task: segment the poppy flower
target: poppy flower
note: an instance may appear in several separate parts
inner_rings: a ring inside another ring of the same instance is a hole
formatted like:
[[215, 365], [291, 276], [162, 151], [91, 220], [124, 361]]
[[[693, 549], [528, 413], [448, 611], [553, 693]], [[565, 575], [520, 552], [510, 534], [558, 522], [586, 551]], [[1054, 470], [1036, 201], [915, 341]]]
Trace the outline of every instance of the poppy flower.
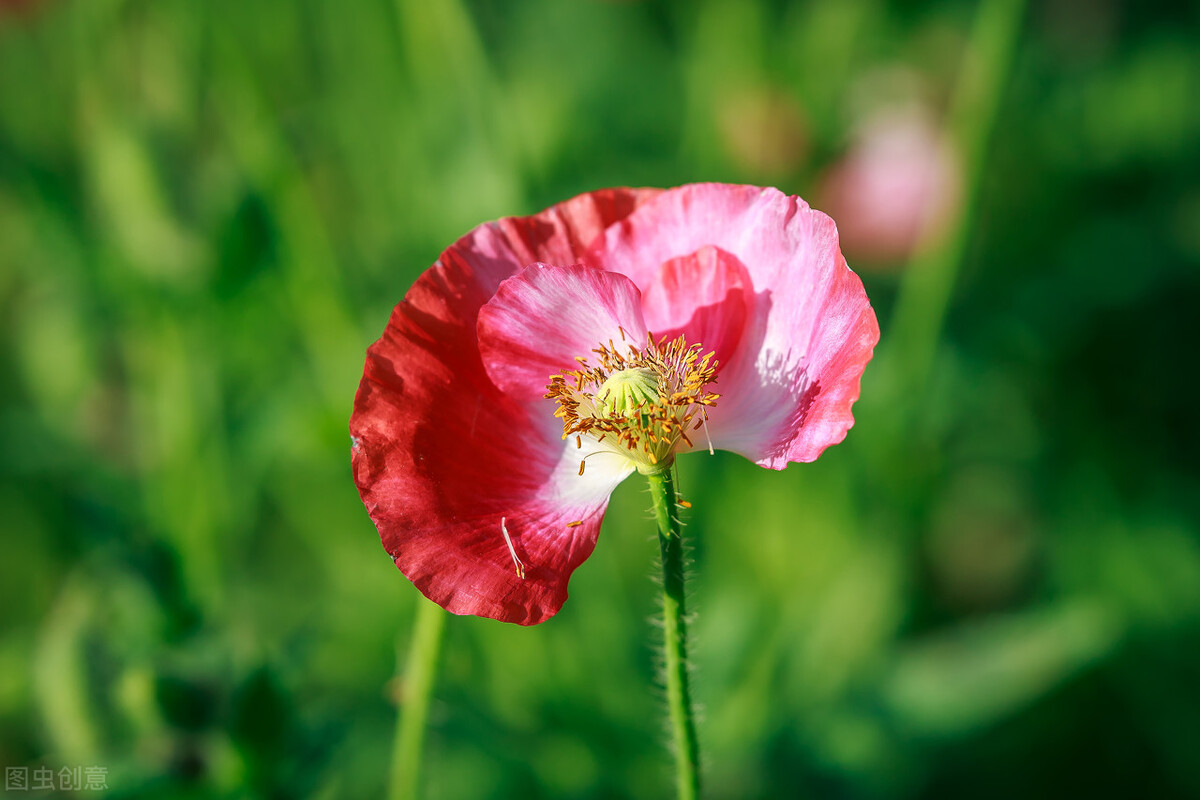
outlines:
[[878, 325], [860, 280], [844, 263], [834, 222], [796, 197], [753, 186], [698, 184], [671, 189], [610, 189], [583, 194], [530, 217], [507, 218], [479, 226], [448, 248], [396, 306], [381, 339], [369, 348], [350, 423], [354, 479], [390, 557], [423, 594], [449, 611], [529, 625], [544, 621], [562, 608], [570, 575], [593, 551], [610, 494], [631, 472], [666, 468], [680, 451], [719, 448], [738, 453], [767, 468], [781, 469], [791, 461], [811, 461], [848, 433], [862, 372], [878, 339]]

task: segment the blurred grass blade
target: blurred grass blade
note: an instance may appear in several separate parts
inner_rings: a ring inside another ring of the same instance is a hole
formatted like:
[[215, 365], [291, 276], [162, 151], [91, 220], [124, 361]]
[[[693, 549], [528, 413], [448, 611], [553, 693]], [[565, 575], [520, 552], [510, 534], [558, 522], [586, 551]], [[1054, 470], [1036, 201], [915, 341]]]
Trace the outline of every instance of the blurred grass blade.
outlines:
[[424, 748], [431, 696], [436, 680], [448, 612], [432, 602], [421, 598], [418, 602], [417, 615], [406, 659], [401, 658], [402, 648], [397, 647], [398, 663], [404, 660], [404, 671], [400, 678], [398, 697], [400, 706], [392, 759], [389, 800], [414, 800], [420, 796]]
[[949, 127], [963, 163], [963, 200], [955, 220], [948, 225], [948, 234], [943, 238], [921, 242], [908, 269], [897, 302], [890, 330], [884, 333], [885, 358], [880, 359], [888, 378], [884, 387], [889, 400], [906, 397], [910, 403], [923, 397], [948, 305], [974, 225], [982, 178], [987, 160], [987, 150], [1015, 56], [1025, 0], [981, 0], [953, 100]]
[[94, 599], [87, 585], [76, 576], [67, 581], [50, 614], [44, 622], [34, 659], [35, 688], [40, 714], [52, 751], [66, 762], [92, 763], [96, 756], [98, 739], [95, 729], [92, 704], [90, 699], [85, 636], [92, 619]]
[[1118, 643], [1122, 629], [1121, 618], [1109, 607], [1085, 600], [1065, 602], [1056, 607], [987, 622], [970, 628], [960, 628], [908, 648], [898, 660], [890, 679], [884, 682], [884, 699], [905, 727], [924, 737], [956, 738], [1009, 717], [1068, 679], [1076, 672], [1106, 655]]

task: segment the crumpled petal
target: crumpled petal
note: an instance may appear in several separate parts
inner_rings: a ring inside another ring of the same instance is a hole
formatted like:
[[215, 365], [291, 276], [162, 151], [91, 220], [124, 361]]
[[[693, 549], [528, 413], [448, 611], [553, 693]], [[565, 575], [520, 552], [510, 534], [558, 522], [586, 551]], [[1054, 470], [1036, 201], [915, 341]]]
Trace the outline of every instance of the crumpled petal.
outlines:
[[727, 358], [718, 377], [719, 402], [710, 414], [709, 432], [715, 446], [737, 452], [764, 466], [781, 470], [789, 461], [812, 461], [827, 447], [841, 441], [853, 423], [851, 406], [858, 397], [861, 375], [879, 337], [878, 325], [859, 278], [848, 268], [839, 250], [836, 227], [829, 217], [774, 189], [718, 184], [695, 184], [666, 191], [611, 228], [593, 247], [589, 261], [629, 276], [640, 288], [653, 285], [662, 264], [691, 255], [707, 246], [719, 249], [746, 269], [754, 295], [736, 353]]
[[[350, 422], [353, 470], [360, 494], [388, 552], [400, 569], [428, 598], [456, 614], [472, 614], [522, 624], [535, 624], [557, 613], [567, 596], [567, 579], [594, 549], [609, 492], [625, 474], [604, 467], [600, 458], [589, 462], [587, 480], [573, 480], [579, 463], [541, 419], [532, 420], [526, 407], [497, 389], [484, 371], [476, 339], [477, 314], [503, 280], [535, 261], [576, 264], [605, 228], [629, 215], [659, 191], [618, 189], [584, 194], [531, 217], [507, 219], [480, 226], [454, 244], [418, 280], [395, 309], [381, 339], [370, 347]], [[520, 578], [502, 531], [502, 521], [526, 575]]]

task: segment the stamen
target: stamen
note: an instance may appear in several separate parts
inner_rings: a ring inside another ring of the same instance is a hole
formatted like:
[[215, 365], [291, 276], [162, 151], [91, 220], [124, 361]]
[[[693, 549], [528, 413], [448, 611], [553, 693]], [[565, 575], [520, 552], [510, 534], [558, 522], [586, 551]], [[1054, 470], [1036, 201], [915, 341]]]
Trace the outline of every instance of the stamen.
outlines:
[[525, 580], [525, 565], [518, 557], [506, 526], [506, 517], [502, 517], [501, 524], [501, 531], [504, 539], [507, 545], [514, 563], [518, 577]]
[[581, 519], [567, 523], [566, 527], [571, 528], [580, 526], [584, 523]]
[[[577, 358], [579, 368], [552, 375], [545, 396], [557, 402], [556, 416], [563, 420], [563, 439], [575, 436], [577, 449], [582, 449], [582, 436], [587, 433], [596, 444], [603, 444], [611, 433], [610, 443], [601, 451], [631, 459], [640, 471], [653, 471], [671, 463], [677, 446], [694, 447], [687, 430], [695, 423], [696, 428], [706, 427], [706, 409], [714, 404], [719, 395], [707, 390], [715, 382], [717, 366], [713, 351], [704, 353], [701, 344], [688, 344], [682, 335], [671, 341], [648, 334], [644, 350], [627, 343], [620, 349], [610, 340], [593, 349], [599, 363], [594, 366], [584, 358]], [[705, 428], [706, 440], [712, 453], [711, 438]], [[629, 338], [620, 328], [623, 343]], [[585, 474], [582, 462], [579, 475]]]

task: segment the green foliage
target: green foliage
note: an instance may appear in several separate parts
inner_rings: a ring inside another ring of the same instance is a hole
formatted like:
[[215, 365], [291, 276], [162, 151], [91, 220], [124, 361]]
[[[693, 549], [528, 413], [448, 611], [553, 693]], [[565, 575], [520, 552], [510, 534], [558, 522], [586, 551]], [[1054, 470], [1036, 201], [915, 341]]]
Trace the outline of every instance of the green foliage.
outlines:
[[[415, 277], [471, 226], [606, 185], [671, 185], [703, 179], [769, 183], [821, 204], [825, 170], [845, 152], [865, 107], [914, 100], [970, 139], [977, 110], [997, 103], [993, 135], [968, 142], [979, 184], [943, 305], [898, 264], [855, 260], [881, 316], [883, 339], [848, 439], [814, 463], [769, 473], [728, 454], [683, 457], [679, 469], [694, 552], [693, 639], [709, 797], [1179, 797], [1200, 795], [1200, 525], [1194, 310], [1200, 298], [1200, 35], [1195, 4], [1031, 3], [997, 96], [954, 100], [977, 3], [523, 0], [236, 2], [232, 0], [45, 0], [0, 13], [0, 492], [5, 550], [0, 576], [0, 765], [107, 766], [110, 797], [381, 797], [400, 698], [394, 642], [406, 648], [418, 595], [385, 555], [350, 478], [347, 422], [365, 351]], [[653, 525], [639, 484], [619, 489], [595, 555], [577, 574], [564, 612], [536, 629], [450, 618], [423, 771], [429, 797], [666, 797], [671, 787], [654, 645]], [[918, 381], [888, 339], [898, 296], [922, 353]]]

